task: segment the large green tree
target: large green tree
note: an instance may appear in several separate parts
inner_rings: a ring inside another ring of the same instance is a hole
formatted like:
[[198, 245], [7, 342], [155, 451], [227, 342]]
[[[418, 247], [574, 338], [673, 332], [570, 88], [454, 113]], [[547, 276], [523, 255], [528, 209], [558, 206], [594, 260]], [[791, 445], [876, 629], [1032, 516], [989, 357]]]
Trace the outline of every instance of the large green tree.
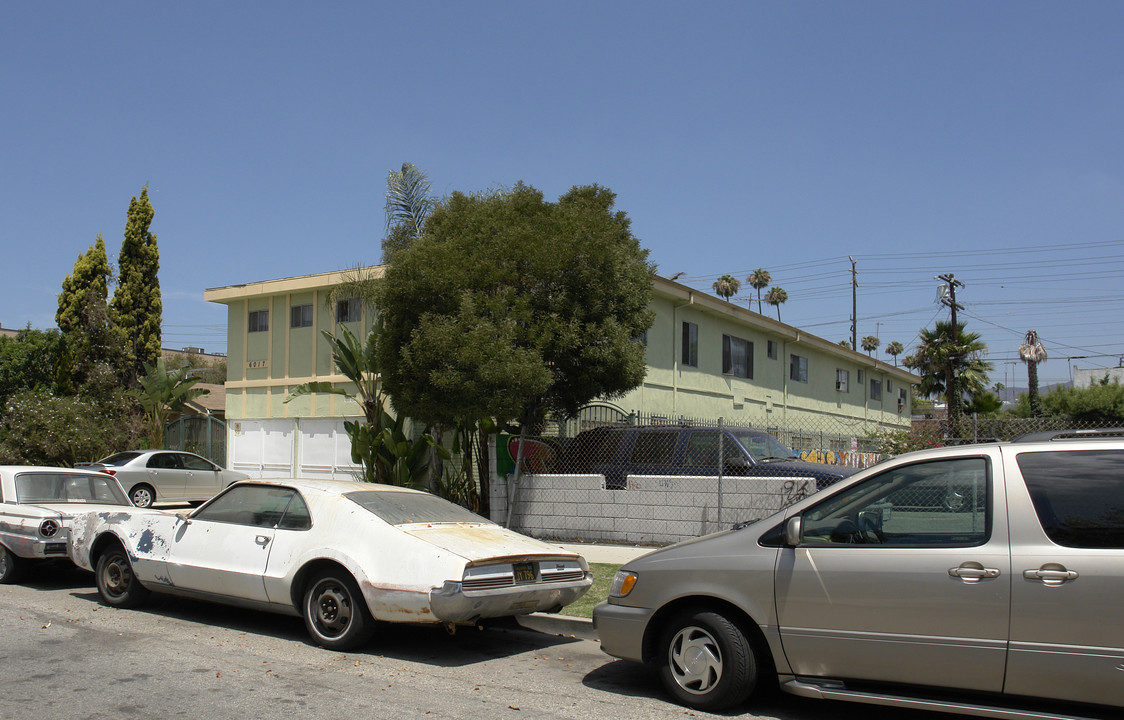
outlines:
[[118, 281], [110, 306], [110, 318], [125, 348], [126, 375], [129, 385], [135, 385], [138, 377], [144, 374], [144, 365], [154, 365], [161, 355], [161, 334], [162, 302], [158, 277], [159, 255], [156, 235], [150, 232], [154, 211], [145, 185], [139, 198], [134, 196], [129, 205], [124, 238], [118, 258]]
[[[904, 364], [922, 377], [917, 391], [924, 397], [944, 397], [950, 421], [955, 434], [959, 416], [962, 410], [973, 403], [974, 398], [987, 392], [988, 374], [993, 368], [992, 364], [983, 359], [987, 347], [978, 333], [965, 331], [965, 323], [958, 323], [955, 329], [950, 321], [940, 321], [931, 329], [927, 328], [920, 330], [920, 341], [917, 351], [906, 359]], [[956, 389], [950, 393], [950, 385]]]
[[536, 426], [547, 415], [571, 416], [596, 397], [616, 397], [641, 384], [645, 373], [644, 348], [638, 339], [654, 319], [649, 307], [654, 270], [622, 211], [614, 210], [615, 194], [600, 186], [575, 187], [554, 203], [545, 201], [541, 192], [520, 182], [512, 191], [479, 195], [455, 193], [435, 207], [418, 241], [396, 253], [384, 276], [379, 299], [383, 327], [378, 348], [379, 364], [396, 411], [427, 422], [453, 425], [462, 418], [492, 418], [501, 423], [518, 422], [523, 429]]
[[[121, 375], [125, 359], [123, 345], [110, 320], [107, 303], [109, 284], [112, 278], [112, 268], [108, 260], [104, 241], [99, 233], [94, 244], [78, 258], [71, 273], [64, 279], [58, 299], [56, 321], [64, 340], [57, 367], [59, 389], [65, 392], [92, 392], [91, 384], [115, 387], [121, 384]], [[105, 394], [98, 389], [94, 394], [100, 396]]]
[[1017, 417], [1061, 417], [1071, 421], [1096, 425], [1117, 425], [1124, 424], [1124, 385], [1110, 380], [1106, 375], [1103, 380], [1086, 387], [1073, 387], [1061, 386], [1039, 396], [1039, 408], [1033, 408], [1028, 394], [1020, 394], [1017, 404], [1011, 413]]
[[28, 328], [19, 331], [15, 337], [0, 336], [0, 416], [6, 414], [1, 405], [10, 397], [22, 391], [33, 391], [48, 392], [55, 388], [55, 372], [62, 350], [63, 342], [61, 334], [55, 330], [42, 331]]

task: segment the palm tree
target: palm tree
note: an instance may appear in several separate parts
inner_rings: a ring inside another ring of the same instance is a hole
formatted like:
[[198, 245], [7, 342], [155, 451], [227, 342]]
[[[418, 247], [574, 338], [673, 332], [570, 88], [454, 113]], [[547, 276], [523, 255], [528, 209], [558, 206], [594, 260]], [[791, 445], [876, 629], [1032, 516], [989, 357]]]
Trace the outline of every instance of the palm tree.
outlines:
[[964, 331], [964, 323], [957, 323], [955, 330], [950, 321], [940, 321], [931, 329], [921, 329], [920, 334], [920, 343], [916, 353], [905, 360], [906, 366], [918, 372], [922, 379], [918, 387], [919, 395], [926, 397], [945, 396], [950, 424], [955, 434], [960, 410], [977, 396], [987, 392], [988, 372], [993, 368], [992, 364], [982, 359], [983, 354], [987, 349], [979, 334]]
[[885, 352], [893, 357], [895, 368], [898, 363], [897, 358], [904, 350], [903, 344], [897, 341], [892, 341], [886, 346]]
[[392, 171], [388, 172], [385, 209], [387, 234], [382, 243], [383, 261], [388, 263], [393, 252], [411, 244], [421, 236], [425, 222], [435, 207], [437, 201], [431, 194], [431, 187], [426, 174], [409, 162], [403, 164], [401, 171]]
[[169, 417], [173, 413], [182, 411], [187, 402], [199, 396], [208, 394], [209, 390], [192, 388], [200, 379], [200, 377], [186, 377], [191, 368], [186, 366], [177, 370], [168, 371], [163, 358], [159, 358], [154, 365], [143, 363], [144, 375], [138, 378], [140, 387], [127, 392], [139, 400], [148, 423], [150, 447], [156, 449], [164, 447], [164, 429]]
[[778, 286], [773, 286], [768, 292], [765, 297], [765, 302], [776, 307], [778, 317], [778, 321], [780, 321], [780, 305], [786, 302], [788, 298], [787, 292], [782, 288]]
[[1041, 404], [1038, 383], [1037, 365], [1047, 360], [1047, 352], [1034, 329], [1027, 331], [1023, 342], [1019, 347], [1019, 355], [1022, 361], [1027, 364], [1028, 376], [1028, 398], [1032, 417], [1038, 417], [1041, 413]]
[[860, 341], [861, 347], [871, 355], [873, 351], [877, 349], [880, 344], [880, 339], [875, 336], [865, 336]]
[[741, 284], [739, 280], [728, 274], [722, 276], [713, 283], [713, 288], [717, 295], [722, 296], [727, 302], [735, 294], [739, 291]]
[[762, 313], [762, 305], [761, 292], [764, 288], [768, 287], [772, 279], [770, 273], [766, 270], [762, 268], [758, 268], [747, 277], [747, 282], [757, 291], [758, 301], [758, 312]]

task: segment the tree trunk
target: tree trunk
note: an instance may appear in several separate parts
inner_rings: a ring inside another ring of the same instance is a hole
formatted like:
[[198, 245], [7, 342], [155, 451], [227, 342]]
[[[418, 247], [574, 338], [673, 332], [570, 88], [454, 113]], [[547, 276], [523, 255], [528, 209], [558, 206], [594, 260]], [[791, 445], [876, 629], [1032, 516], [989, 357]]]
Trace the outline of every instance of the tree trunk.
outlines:
[[1039, 393], [1037, 369], [1037, 362], [1027, 362], [1028, 376], [1028, 397], [1030, 408], [1030, 413], [1032, 417], [1039, 417], [1041, 414], [1041, 403]]

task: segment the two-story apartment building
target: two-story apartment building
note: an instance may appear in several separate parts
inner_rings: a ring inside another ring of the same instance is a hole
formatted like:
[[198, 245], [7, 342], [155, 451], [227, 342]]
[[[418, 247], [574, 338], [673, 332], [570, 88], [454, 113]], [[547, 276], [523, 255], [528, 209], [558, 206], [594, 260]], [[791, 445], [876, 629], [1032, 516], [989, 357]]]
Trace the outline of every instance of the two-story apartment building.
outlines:
[[[919, 379], [906, 371], [684, 285], [658, 277], [654, 281], [652, 306], [657, 318], [644, 339], [648, 369], [643, 386], [612, 402], [624, 412], [673, 420], [683, 417], [718, 419], [768, 428], [799, 429], [835, 436], [864, 434], [880, 428], [908, 428], [911, 412], [909, 386]], [[363, 338], [375, 319], [358, 298], [327, 303], [328, 291], [348, 280], [348, 272], [331, 272], [205, 290], [205, 299], [228, 306], [226, 410], [229, 466], [261, 476], [349, 476], [354, 472], [343, 422], [361, 414], [357, 405], [338, 395], [310, 395], [283, 402], [290, 389], [307, 381], [347, 382], [333, 367], [330, 350], [319, 332], [345, 326]], [[381, 267], [362, 269], [370, 277], [379, 277]]]

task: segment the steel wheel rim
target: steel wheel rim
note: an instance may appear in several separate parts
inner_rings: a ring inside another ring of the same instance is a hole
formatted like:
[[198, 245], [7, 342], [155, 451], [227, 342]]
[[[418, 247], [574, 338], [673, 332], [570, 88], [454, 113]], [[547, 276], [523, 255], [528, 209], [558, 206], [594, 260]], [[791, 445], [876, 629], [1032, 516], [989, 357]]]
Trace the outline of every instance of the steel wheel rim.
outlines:
[[309, 613], [316, 632], [327, 639], [338, 637], [346, 632], [351, 623], [353, 608], [351, 595], [340, 583], [333, 581], [323, 581], [316, 586], [310, 596], [309, 603]]
[[127, 592], [132, 581], [132, 576], [131, 569], [123, 559], [115, 559], [107, 563], [102, 574], [102, 578], [107, 594], [115, 596], [119, 596], [123, 595]]
[[10, 561], [8, 552], [5, 548], [0, 548], [0, 577], [6, 576], [10, 568]]
[[668, 666], [677, 685], [689, 694], [702, 695], [712, 691], [721, 679], [723, 670], [722, 656], [717, 641], [708, 631], [696, 626], [682, 628], [672, 639], [668, 651]]

